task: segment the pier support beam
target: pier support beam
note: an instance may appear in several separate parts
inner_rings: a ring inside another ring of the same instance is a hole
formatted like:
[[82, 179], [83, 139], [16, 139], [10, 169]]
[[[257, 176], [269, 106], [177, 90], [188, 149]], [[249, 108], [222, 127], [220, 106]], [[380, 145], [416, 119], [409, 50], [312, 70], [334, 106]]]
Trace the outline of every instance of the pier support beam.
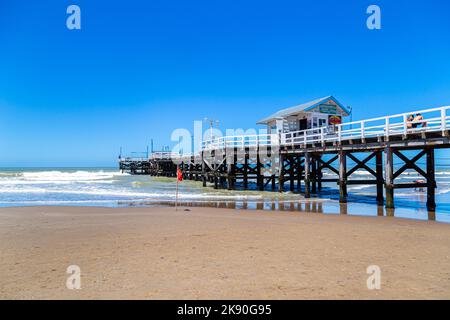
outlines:
[[297, 189], [300, 193], [301, 191], [301, 185], [303, 170], [302, 166], [302, 162], [305, 160], [300, 157], [298, 157], [298, 160], [296, 165], [297, 175]]
[[393, 152], [391, 147], [386, 147], [384, 152], [385, 154], [385, 182], [386, 200], [385, 207], [389, 209], [393, 209], [395, 207], [394, 204], [394, 179], [393, 156]]
[[189, 180], [193, 180], [194, 178], [194, 166], [193, 161], [194, 160], [190, 159], [189, 166]]
[[436, 183], [435, 178], [435, 168], [434, 149], [430, 148], [429, 147], [426, 151], [426, 156], [427, 162], [426, 160], [427, 172], [427, 203], [426, 203], [428, 211], [432, 211], [433, 213], [436, 209], [435, 194]]
[[311, 192], [314, 194], [318, 193], [317, 192], [317, 160], [315, 156], [313, 156], [311, 160], [311, 167], [312, 183], [312, 187]]
[[204, 159], [204, 154], [202, 151], [202, 163], [201, 167], [202, 173], [202, 181], [203, 187], [206, 187], [207, 185], [206, 167], [207, 165]]
[[322, 170], [321, 161], [321, 157], [319, 154], [317, 157], [317, 180], [318, 178], [317, 184], [317, 186], [319, 193], [322, 189]]
[[235, 166], [231, 163], [227, 163], [227, 188], [228, 190], [232, 190], [234, 189], [233, 174], [233, 166]]
[[226, 185], [227, 180], [225, 176], [221, 175], [219, 178], [219, 184], [220, 188], [223, 188], [224, 189]]
[[305, 189], [305, 193], [304, 197], [306, 198], [310, 198], [311, 197], [310, 192], [311, 194], [310, 186], [311, 188], [311, 183], [310, 179], [311, 179], [310, 167], [311, 163], [310, 159], [310, 155], [309, 153], [305, 153], [304, 158], [304, 175]]
[[214, 185], [214, 189], [218, 189], [219, 187], [219, 181], [218, 172], [217, 170], [219, 169], [217, 169], [212, 173], [214, 174], [213, 179]]
[[201, 165], [200, 167], [197, 163], [195, 166], [196, 170], [195, 168], [195, 181], [199, 181], [200, 179], [199, 175], [199, 171], [201, 171]]
[[260, 154], [261, 151], [258, 146], [257, 150], [256, 159], [256, 166], [257, 184], [257, 188], [259, 191], [263, 191], [264, 189], [264, 177], [262, 173], [262, 165], [261, 158], [262, 158]]
[[244, 189], [248, 189], [248, 180], [249, 158], [248, 149], [247, 151], [244, 147], [244, 158], [243, 175], [243, 185]]
[[228, 190], [235, 190], [236, 174], [237, 150], [236, 148], [229, 148], [227, 149], [226, 150], [226, 159], [227, 179], [227, 186]]
[[340, 193], [339, 202], [342, 203], [346, 203], [347, 201], [347, 176], [346, 167], [347, 169], [346, 160], [346, 154], [344, 151], [340, 151], [339, 154], [339, 195]]
[[278, 190], [279, 192], [283, 192], [284, 180], [284, 155], [280, 153], [279, 157], [278, 180]]
[[294, 190], [294, 184], [295, 180], [294, 174], [294, 170], [295, 156], [293, 155], [292, 154], [289, 158], [289, 173], [290, 191], [293, 192]]
[[377, 150], [376, 155], [376, 184], [377, 194], [376, 198], [378, 205], [383, 205], [384, 201], [383, 190], [383, 169], [382, 156], [382, 152]]

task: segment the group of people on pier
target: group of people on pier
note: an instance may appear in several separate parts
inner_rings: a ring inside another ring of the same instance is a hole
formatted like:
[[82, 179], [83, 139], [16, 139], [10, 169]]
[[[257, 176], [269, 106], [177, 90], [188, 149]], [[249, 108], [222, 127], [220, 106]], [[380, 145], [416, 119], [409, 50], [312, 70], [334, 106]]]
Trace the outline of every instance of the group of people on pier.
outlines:
[[427, 125], [427, 124], [424, 120], [423, 115], [422, 117], [421, 113], [418, 113], [415, 115], [412, 114], [408, 116], [407, 121], [407, 127], [410, 128], [416, 128], [422, 125], [422, 127], [426, 127]]

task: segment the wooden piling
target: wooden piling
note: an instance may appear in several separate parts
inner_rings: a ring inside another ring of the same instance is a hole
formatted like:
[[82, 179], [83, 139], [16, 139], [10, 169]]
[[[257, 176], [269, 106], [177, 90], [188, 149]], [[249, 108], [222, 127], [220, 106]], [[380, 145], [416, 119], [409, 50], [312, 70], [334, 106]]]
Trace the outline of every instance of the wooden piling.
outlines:
[[227, 180], [227, 179], [223, 174], [225, 174], [225, 172], [221, 173], [223, 172], [219, 172], [222, 174], [219, 176], [219, 184], [220, 188], [225, 188], [225, 187]]
[[297, 173], [297, 189], [300, 193], [301, 191], [301, 184], [303, 171], [302, 168], [302, 157], [300, 156], [298, 156], [296, 165]]
[[214, 185], [214, 189], [218, 189], [219, 187], [219, 181], [218, 172], [216, 170], [212, 173], [214, 174], [213, 179]]
[[346, 166], [347, 168], [346, 161], [346, 154], [344, 151], [340, 151], [339, 154], [339, 196], [340, 194], [339, 201], [341, 203], [346, 203], [347, 201], [347, 177]]
[[[199, 171], [198, 164], [195, 164], [195, 181], [199, 181], [199, 173], [198, 173]], [[195, 162], [195, 159], [194, 160]]]
[[280, 153], [279, 158], [278, 178], [278, 190], [279, 192], [283, 192], [284, 178], [284, 155]]
[[384, 201], [383, 190], [383, 169], [382, 156], [382, 152], [380, 151], [376, 151], [376, 178], [377, 194], [376, 198], [378, 205], [383, 205]]
[[294, 168], [295, 156], [293, 155], [292, 154], [289, 158], [289, 173], [290, 191], [293, 192], [294, 190], [294, 177]]
[[319, 154], [317, 157], [317, 186], [319, 193], [322, 189], [322, 175], [323, 177], [322, 170], [321, 161], [321, 157]]
[[226, 165], [227, 169], [227, 186], [228, 190], [232, 190], [234, 189], [233, 176], [233, 170], [234, 164], [231, 163], [231, 161], [227, 161], [231, 158], [229, 157], [228, 156]]
[[202, 175], [202, 181], [203, 187], [206, 187], [207, 185], [206, 167], [207, 165], [204, 159], [204, 153], [203, 151], [201, 155], [202, 165], [202, 172], [201, 177]]
[[304, 177], [305, 189], [305, 193], [304, 197], [306, 198], [310, 198], [311, 194], [310, 196], [311, 189], [310, 191], [311, 186], [310, 181], [311, 178], [310, 173], [310, 154], [306, 152], [304, 155]]
[[188, 168], [189, 166], [189, 175], [188, 173], [189, 180], [193, 180], [194, 176], [194, 166], [193, 161], [191, 158], [190, 160]]
[[249, 167], [248, 163], [249, 158], [248, 149], [247, 151], [244, 147], [244, 158], [243, 175], [243, 185], [244, 189], [248, 189], [248, 171]]
[[395, 208], [394, 203], [394, 178], [393, 157], [393, 153], [392, 149], [390, 146], [386, 147], [384, 152], [385, 154], [385, 184], [386, 200], [385, 207], [391, 209]]
[[262, 173], [262, 165], [260, 152], [259, 145], [258, 144], [256, 151], [256, 165], [257, 183], [257, 187], [259, 191], [263, 191], [264, 189], [264, 177]]
[[427, 176], [427, 203], [426, 203], [428, 211], [432, 211], [433, 213], [436, 209], [435, 194], [436, 183], [435, 176], [435, 166], [434, 149], [432, 148], [427, 148], [426, 158]]
[[314, 194], [318, 193], [317, 192], [317, 160], [315, 155], [314, 154], [311, 158], [311, 167], [312, 185], [311, 192]]

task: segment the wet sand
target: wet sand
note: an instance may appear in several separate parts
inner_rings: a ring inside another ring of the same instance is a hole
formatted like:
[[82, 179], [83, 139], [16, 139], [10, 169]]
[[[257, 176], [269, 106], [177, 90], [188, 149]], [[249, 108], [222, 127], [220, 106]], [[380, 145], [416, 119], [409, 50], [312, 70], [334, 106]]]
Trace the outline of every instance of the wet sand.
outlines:
[[[431, 221], [419, 221], [389, 217], [367, 217], [298, 212], [273, 212], [189, 207], [189, 211], [164, 208], [41, 207], [0, 208], [0, 299], [337, 299], [450, 299], [450, 225]], [[81, 290], [66, 289], [67, 270], [68, 265], [78, 265], [81, 270]], [[369, 275], [365, 271], [370, 264], [381, 268], [381, 290], [369, 290], [366, 283]]]

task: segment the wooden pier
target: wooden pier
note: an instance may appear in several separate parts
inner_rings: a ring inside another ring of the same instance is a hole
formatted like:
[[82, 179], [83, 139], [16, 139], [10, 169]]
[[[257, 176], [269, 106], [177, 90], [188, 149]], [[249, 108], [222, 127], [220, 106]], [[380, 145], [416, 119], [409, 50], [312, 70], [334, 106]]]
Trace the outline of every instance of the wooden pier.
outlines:
[[[154, 154], [148, 159], [120, 159], [120, 168], [135, 174], [145, 174], [169, 176], [175, 176], [176, 167], [180, 166], [185, 179], [201, 181], [206, 188], [208, 182], [213, 184], [214, 188], [226, 188], [232, 190], [236, 188], [247, 189], [251, 183], [259, 190], [294, 191], [302, 193], [307, 198], [320, 192], [324, 182], [335, 182], [339, 189], [339, 201], [345, 204], [348, 196], [347, 185], [376, 185], [376, 201], [387, 208], [395, 208], [394, 193], [396, 189], [415, 188], [426, 189], [427, 199], [426, 206], [429, 211], [436, 211], [435, 194], [436, 185], [435, 172], [435, 149], [450, 147], [449, 131], [450, 125], [449, 106], [378, 118], [339, 124], [331, 131], [325, 127], [274, 134], [231, 136], [221, 137], [203, 142], [201, 151], [191, 155]], [[417, 181], [399, 183], [398, 178], [407, 170], [411, 170], [422, 177]], [[407, 115], [421, 113], [425, 120], [409, 121]], [[425, 168], [421, 168], [417, 163], [422, 159], [426, 162]], [[358, 173], [365, 172], [364, 179], [354, 177]], [[394, 157], [403, 164], [394, 166]]]
[[125, 157], [119, 156], [119, 169], [123, 172], [128, 172], [132, 174], [139, 174], [156, 176], [175, 177], [176, 173], [177, 166], [172, 159], [175, 159], [178, 155], [174, 154], [170, 152], [156, 152], [147, 157]]

